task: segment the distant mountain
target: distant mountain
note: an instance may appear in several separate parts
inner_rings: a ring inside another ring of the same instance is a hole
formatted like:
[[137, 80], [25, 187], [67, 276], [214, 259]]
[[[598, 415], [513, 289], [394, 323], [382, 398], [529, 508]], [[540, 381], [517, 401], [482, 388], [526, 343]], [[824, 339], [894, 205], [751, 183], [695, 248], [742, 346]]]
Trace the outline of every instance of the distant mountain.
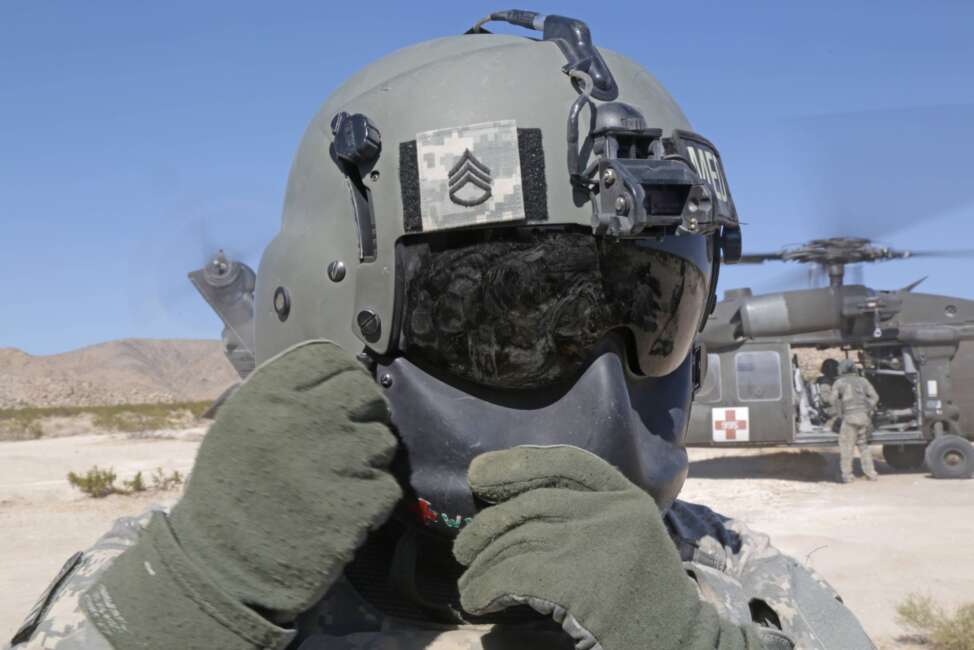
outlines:
[[0, 348], [0, 408], [18, 408], [30, 406], [78, 406], [211, 400], [239, 378], [224, 356], [221, 342], [208, 340], [179, 340], [125, 339], [103, 343], [56, 355], [34, 356], [12, 348]]

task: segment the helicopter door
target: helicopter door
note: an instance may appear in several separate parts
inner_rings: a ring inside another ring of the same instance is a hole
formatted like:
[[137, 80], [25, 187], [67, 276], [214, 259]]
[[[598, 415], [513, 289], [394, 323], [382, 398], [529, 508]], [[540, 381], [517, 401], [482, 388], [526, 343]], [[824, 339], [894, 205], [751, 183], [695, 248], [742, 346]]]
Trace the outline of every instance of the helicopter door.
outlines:
[[729, 380], [723, 376], [723, 370], [727, 363], [726, 359], [732, 359], [733, 353], [724, 352], [720, 353], [708, 353], [707, 358], [706, 372], [700, 386], [695, 395], [690, 415], [690, 420], [687, 432], [686, 445], [712, 445], [712, 436], [711, 411], [721, 406], [725, 391], [724, 387]]
[[693, 446], [727, 446], [757, 444], [778, 444], [791, 442], [794, 436], [794, 399], [789, 344], [780, 343], [747, 343], [738, 349], [708, 354], [707, 372], [694, 400], [686, 444]]
[[[793, 441], [795, 430], [795, 399], [790, 347], [787, 343], [756, 343], [743, 346], [733, 354], [733, 367], [728, 369], [733, 375], [733, 394], [724, 395], [724, 411], [715, 410], [712, 414], [713, 439], [715, 443], [733, 442], [765, 444], [786, 443]], [[742, 423], [746, 431], [741, 431]]]

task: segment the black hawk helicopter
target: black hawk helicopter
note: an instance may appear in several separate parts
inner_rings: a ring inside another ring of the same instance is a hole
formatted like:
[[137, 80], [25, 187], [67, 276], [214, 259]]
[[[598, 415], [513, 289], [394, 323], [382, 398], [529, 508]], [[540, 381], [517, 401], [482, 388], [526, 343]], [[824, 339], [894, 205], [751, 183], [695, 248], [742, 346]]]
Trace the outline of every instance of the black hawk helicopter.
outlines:
[[941, 478], [966, 478], [974, 472], [974, 301], [913, 291], [922, 279], [896, 291], [875, 291], [861, 284], [845, 284], [846, 265], [925, 257], [974, 257], [974, 250], [944, 251], [909, 251], [880, 246], [864, 238], [836, 237], [816, 240], [777, 252], [744, 254], [740, 263], [760, 264], [774, 260], [812, 265], [828, 280], [828, 286], [756, 295], [746, 288], [727, 291], [709, 319], [698, 340], [706, 347], [708, 364], [692, 409], [687, 441], [690, 446], [836, 445], [838, 439], [822, 398], [822, 385], [829, 377], [807, 382], [799, 369], [796, 351], [802, 348], [840, 348], [848, 356], [855, 355], [880, 396], [871, 442], [882, 445], [886, 462], [897, 469], [919, 468], [925, 462], [934, 476]]

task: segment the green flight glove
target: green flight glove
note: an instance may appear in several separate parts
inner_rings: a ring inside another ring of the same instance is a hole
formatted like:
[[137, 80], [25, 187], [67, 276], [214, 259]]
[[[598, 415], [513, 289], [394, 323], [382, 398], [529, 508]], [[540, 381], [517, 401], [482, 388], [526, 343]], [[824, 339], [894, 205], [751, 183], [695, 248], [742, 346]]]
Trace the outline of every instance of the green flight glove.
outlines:
[[479, 455], [469, 467], [469, 482], [474, 493], [492, 505], [478, 513], [455, 541], [454, 554], [467, 569], [459, 581], [462, 607], [471, 613], [485, 614], [523, 603], [554, 618], [575, 641], [577, 648], [609, 650], [748, 649], [765, 647], [755, 626], [741, 627], [719, 618], [714, 607], [701, 601], [692, 580], [687, 576], [653, 499], [602, 459], [577, 447], [521, 447]]
[[292, 634], [272, 623], [287, 623], [319, 600], [339, 575], [369, 531], [384, 523], [402, 494], [396, 480], [386, 471], [398, 444], [390, 429], [389, 410], [373, 378], [354, 357], [330, 342], [314, 341], [295, 346], [259, 367], [222, 406], [199, 451], [185, 494], [168, 517], [156, 515], [136, 545], [116, 559], [82, 601], [90, 617], [116, 649], [143, 647], [216, 648], [283, 647]]

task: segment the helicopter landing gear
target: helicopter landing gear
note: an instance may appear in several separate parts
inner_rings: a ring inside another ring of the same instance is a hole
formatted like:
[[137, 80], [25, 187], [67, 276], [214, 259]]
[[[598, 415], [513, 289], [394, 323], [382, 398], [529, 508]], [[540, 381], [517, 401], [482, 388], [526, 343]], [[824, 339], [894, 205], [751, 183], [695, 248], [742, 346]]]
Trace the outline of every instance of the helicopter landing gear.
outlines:
[[883, 447], [883, 456], [887, 464], [898, 471], [915, 470], [919, 469], [923, 466], [925, 459], [925, 446], [921, 444], [913, 444], [909, 445], [901, 444], [885, 444]]
[[935, 478], [951, 479], [970, 478], [974, 475], [974, 446], [967, 439], [951, 434], [945, 434], [935, 438], [926, 449], [925, 458], [927, 465]]

